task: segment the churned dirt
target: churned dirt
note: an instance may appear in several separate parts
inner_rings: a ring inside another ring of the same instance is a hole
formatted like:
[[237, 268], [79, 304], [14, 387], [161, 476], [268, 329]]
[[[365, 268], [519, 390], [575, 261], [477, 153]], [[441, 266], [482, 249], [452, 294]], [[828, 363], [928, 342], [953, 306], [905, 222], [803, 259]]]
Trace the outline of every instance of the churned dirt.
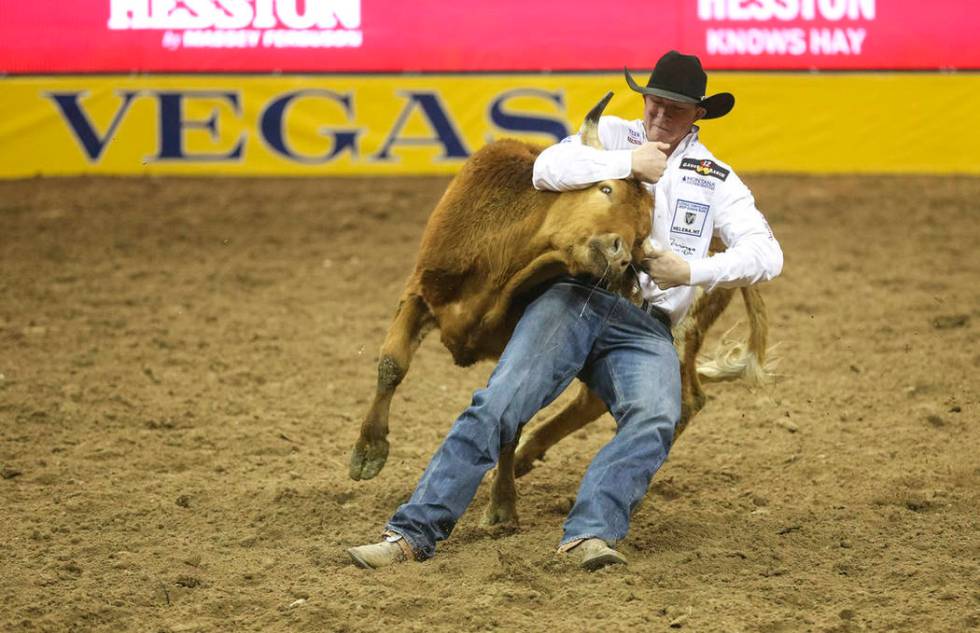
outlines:
[[[623, 549], [631, 564], [588, 574], [553, 553], [585, 464], [613, 432], [608, 416], [563, 442], [520, 483], [520, 530], [480, 529], [486, 486], [434, 560], [371, 573], [350, 565], [343, 548], [375, 540], [385, 518], [407, 497], [435, 447], [492, 367], [456, 368], [434, 334], [425, 342], [392, 406], [391, 458], [379, 478], [361, 483], [347, 479], [347, 458], [375, 385], [375, 356], [409, 271], [426, 216], [447, 184], [445, 178], [278, 180], [202, 179], [41, 179], [0, 183], [0, 631], [643, 631], [745, 632], [972, 631], [980, 623], [980, 178], [748, 176], [787, 255], [784, 275], [764, 288], [780, 363], [778, 381], [765, 390], [734, 383], [709, 385], [711, 401], [678, 443], [637, 513]], [[723, 325], [736, 325], [742, 308], [735, 303]]]

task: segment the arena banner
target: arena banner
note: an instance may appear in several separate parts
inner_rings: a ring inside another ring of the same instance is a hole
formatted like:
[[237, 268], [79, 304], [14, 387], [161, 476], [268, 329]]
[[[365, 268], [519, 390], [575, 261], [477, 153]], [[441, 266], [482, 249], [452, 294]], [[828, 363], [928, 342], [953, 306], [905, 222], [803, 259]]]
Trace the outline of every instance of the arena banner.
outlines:
[[625, 66], [648, 69], [661, 54], [672, 48], [700, 55], [709, 69], [756, 70], [980, 69], [980, 9], [973, 0], [630, 0], [570, 3], [565, 0], [468, 2], [381, 0], [75, 0], [55, 4], [33, 0], [3, 0], [0, 6], [0, 72], [8, 74], [130, 72], [290, 72], [317, 73], [362, 72], [561, 71], [616, 70]]
[[[642, 116], [642, 98], [628, 89], [620, 73], [574, 75], [357, 76], [101, 76], [17, 77], [0, 80], [0, 177], [13, 178], [37, 175], [114, 174], [344, 175], [353, 174], [452, 174], [476, 150], [496, 138], [515, 137], [547, 146], [576, 131], [585, 113], [610, 89], [617, 92], [606, 112], [626, 118]], [[731, 91], [738, 97], [734, 111], [722, 119], [704, 122], [702, 134], [716, 155], [742, 171], [809, 173], [917, 172], [922, 173], [980, 173], [980, 131], [973, 125], [958, 126], [955, 143], [949, 140], [949, 122], [970, 121], [980, 109], [980, 73], [809, 74], [714, 73], [708, 92]]]

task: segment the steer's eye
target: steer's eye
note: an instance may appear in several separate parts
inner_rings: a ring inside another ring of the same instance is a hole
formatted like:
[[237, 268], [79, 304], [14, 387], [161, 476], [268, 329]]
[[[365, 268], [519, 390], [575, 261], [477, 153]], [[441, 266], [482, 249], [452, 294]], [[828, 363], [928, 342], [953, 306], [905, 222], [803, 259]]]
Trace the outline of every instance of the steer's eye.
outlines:
[[612, 193], [612, 189], [609, 185], [605, 185], [600, 188], [601, 192], [607, 195], [611, 194]]

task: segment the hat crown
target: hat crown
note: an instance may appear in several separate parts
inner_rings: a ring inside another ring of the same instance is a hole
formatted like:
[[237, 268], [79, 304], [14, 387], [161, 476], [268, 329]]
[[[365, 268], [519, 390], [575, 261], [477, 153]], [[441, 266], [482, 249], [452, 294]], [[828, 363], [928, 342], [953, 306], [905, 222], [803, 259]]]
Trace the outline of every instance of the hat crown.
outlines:
[[647, 83], [647, 87], [660, 89], [680, 94], [698, 100], [702, 99], [706, 93], [707, 77], [697, 56], [682, 54], [675, 50], [671, 50], [659, 59]]
[[735, 98], [731, 93], [725, 92], [706, 97], [707, 77], [698, 58], [693, 55], [684, 55], [675, 50], [671, 50], [659, 59], [645, 87], [639, 86], [633, 78], [628, 69], [624, 67], [624, 75], [630, 89], [641, 94], [655, 96], [685, 103], [692, 103], [705, 110], [702, 118], [711, 119], [723, 116], [730, 112], [734, 106]]

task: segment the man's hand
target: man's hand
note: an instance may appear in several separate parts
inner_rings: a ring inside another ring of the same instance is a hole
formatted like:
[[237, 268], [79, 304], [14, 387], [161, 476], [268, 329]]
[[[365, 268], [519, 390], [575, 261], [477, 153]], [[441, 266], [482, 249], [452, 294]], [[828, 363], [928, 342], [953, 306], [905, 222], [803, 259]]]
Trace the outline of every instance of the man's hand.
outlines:
[[631, 176], [643, 182], [656, 183], [661, 177], [666, 167], [667, 158], [665, 152], [669, 148], [668, 144], [660, 142], [646, 142], [638, 148], [632, 151], [631, 158]]
[[690, 285], [691, 272], [689, 263], [671, 250], [661, 249], [647, 241], [643, 244], [646, 257], [642, 260], [641, 265], [659, 288], [663, 290], [679, 286]]

